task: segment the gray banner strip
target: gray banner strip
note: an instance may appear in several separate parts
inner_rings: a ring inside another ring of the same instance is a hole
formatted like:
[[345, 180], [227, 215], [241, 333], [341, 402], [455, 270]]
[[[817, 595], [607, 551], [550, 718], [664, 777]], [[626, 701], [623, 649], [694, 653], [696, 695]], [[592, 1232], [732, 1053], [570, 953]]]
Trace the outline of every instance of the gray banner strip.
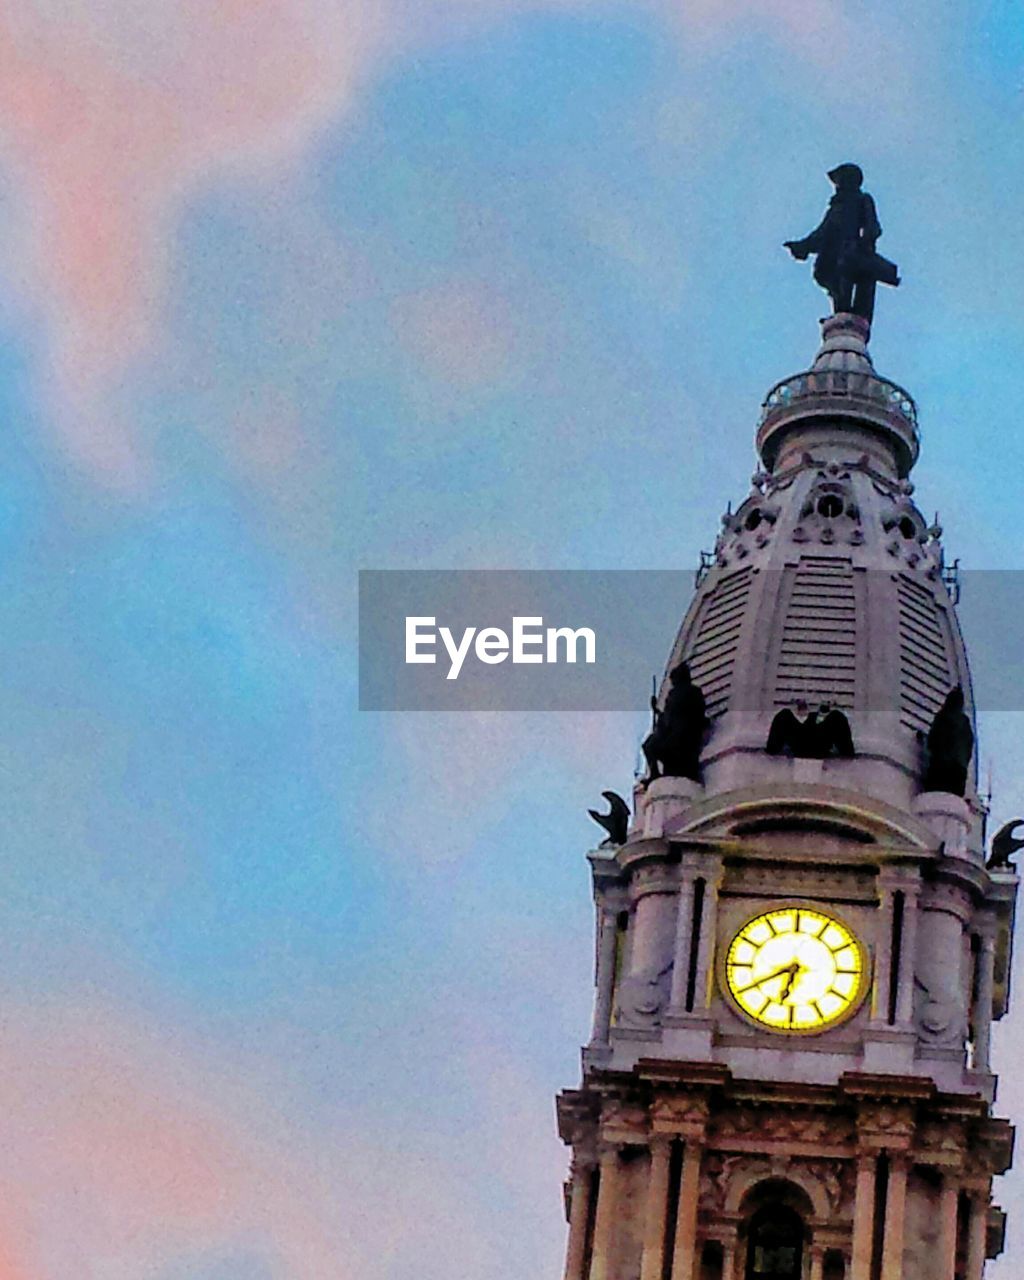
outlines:
[[[636, 711], [646, 706], [653, 674], [661, 675], [681, 621], [694, 595], [695, 573], [691, 570], [528, 571], [508, 570], [363, 570], [359, 576], [359, 705], [362, 710]], [[961, 601], [957, 610], [970, 658], [976, 707], [981, 710], [1024, 710], [1024, 571], [972, 571], [961, 573]]]

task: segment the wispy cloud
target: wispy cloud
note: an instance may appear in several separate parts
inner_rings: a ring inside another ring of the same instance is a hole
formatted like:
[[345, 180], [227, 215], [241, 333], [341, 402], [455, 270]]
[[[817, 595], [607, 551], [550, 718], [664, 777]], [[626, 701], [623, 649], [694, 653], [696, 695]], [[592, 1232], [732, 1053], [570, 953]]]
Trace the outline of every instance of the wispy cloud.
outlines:
[[343, 108], [383, 37], [373, 4], [348, 4], [342, 10], [301, 0], [150, 5], [143, 11], [127, 3], [20, 5], [7, 0], [0, 4], [0, 152], [14, 178], [12, 201], [21, 213], [17, 242], [8, 246], [5, 271], [44, 326], [45, 381], [67, 445], [75, 459], [113, 483], [137, 483], [146, 465], [129, 422], [110, 416], [112, 394], [157, 337], [168, 289], [168, 260], [176, 215], [198, 183], [213, 176], [288, 164], [320, 126]]
[[[234, 176], [282, 178], [329, 122], [339, 122], [390, 55], [465, 34], [518, 11], [601, 11], [607, 0], [523, 0], [469, 4], [464, 0], [350, 0], [333, 6], [310, 0], [257, 0], [253, 3], [155, 0], [142, 8], [123, 0], [37, 0], [29, 4], [0, 0], [0, 158], [11, 178], [7, 240], [0, 266], [39, 325], [37, 351], [47, 403], [73, 460], [110, 484], [130, 487], [144, 481], [149, 462], [124, 392], [139, 364], [159, 350], [167, 301], [172, 292], [171, 259], [180, 210], [202, 186]], [[740, 33], [751, 23], [774, 30], [813, 64], [861, 46], [841, 6], [776, 0], [771, 3], [649, 0], [659, 18], [681, 26], [688, 43]], [[435, 313], [426, 297], [409, 300], [401, 325], [427, 361], [464, 383], [502, 365], [506, 336], [493, 326], [469, 367], [465, 331], [474, 329], [486, 300], [472, 297], [456, 282], [447, 287]]]

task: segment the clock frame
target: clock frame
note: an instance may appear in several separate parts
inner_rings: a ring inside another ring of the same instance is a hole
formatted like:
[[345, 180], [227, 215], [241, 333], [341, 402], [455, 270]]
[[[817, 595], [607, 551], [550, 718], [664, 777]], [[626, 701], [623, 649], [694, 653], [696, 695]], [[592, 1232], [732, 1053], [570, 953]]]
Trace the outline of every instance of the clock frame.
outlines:
[[763, 908], [747, 916], [740, 925], [732, 930], [717, 963], [719, 986], [731, 1008], [749, 1024], [778, 1036], [803, 1036], [823, 1034], [844, 1024], [859, 1010], [870, 988], [871, 952], [847, 921], [830, 907], [811, 902], [793, 901]]

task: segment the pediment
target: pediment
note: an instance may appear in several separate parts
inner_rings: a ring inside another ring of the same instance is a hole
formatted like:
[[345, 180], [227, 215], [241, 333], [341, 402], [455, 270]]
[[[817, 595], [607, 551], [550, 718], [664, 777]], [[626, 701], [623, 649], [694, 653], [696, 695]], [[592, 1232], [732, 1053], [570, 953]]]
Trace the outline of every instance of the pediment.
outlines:
[[862, 793], [816, 784], [791, 784], [781, 787], [775, 783], [744, 788], [712, 796], [695, 804], [666, 823], [664, 837], [674, 843], [747, 840], [770, 845], [777, 841], [810, 836], [862, 847], [903, 848], [909, 853], [937, 853], [939, 841], [934, 832], [913, 814]]

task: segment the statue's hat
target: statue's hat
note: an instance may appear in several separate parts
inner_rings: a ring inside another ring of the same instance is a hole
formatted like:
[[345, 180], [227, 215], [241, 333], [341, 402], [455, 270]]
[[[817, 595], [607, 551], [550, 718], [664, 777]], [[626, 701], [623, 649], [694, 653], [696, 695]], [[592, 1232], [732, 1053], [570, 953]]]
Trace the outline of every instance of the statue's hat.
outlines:
[[844, 163], [829, 171], [827, 175], [834, 184], [839, 185], [846, 181], [859, 187], [863, 181], [863, 173], [858, 165], [851, 163]]

